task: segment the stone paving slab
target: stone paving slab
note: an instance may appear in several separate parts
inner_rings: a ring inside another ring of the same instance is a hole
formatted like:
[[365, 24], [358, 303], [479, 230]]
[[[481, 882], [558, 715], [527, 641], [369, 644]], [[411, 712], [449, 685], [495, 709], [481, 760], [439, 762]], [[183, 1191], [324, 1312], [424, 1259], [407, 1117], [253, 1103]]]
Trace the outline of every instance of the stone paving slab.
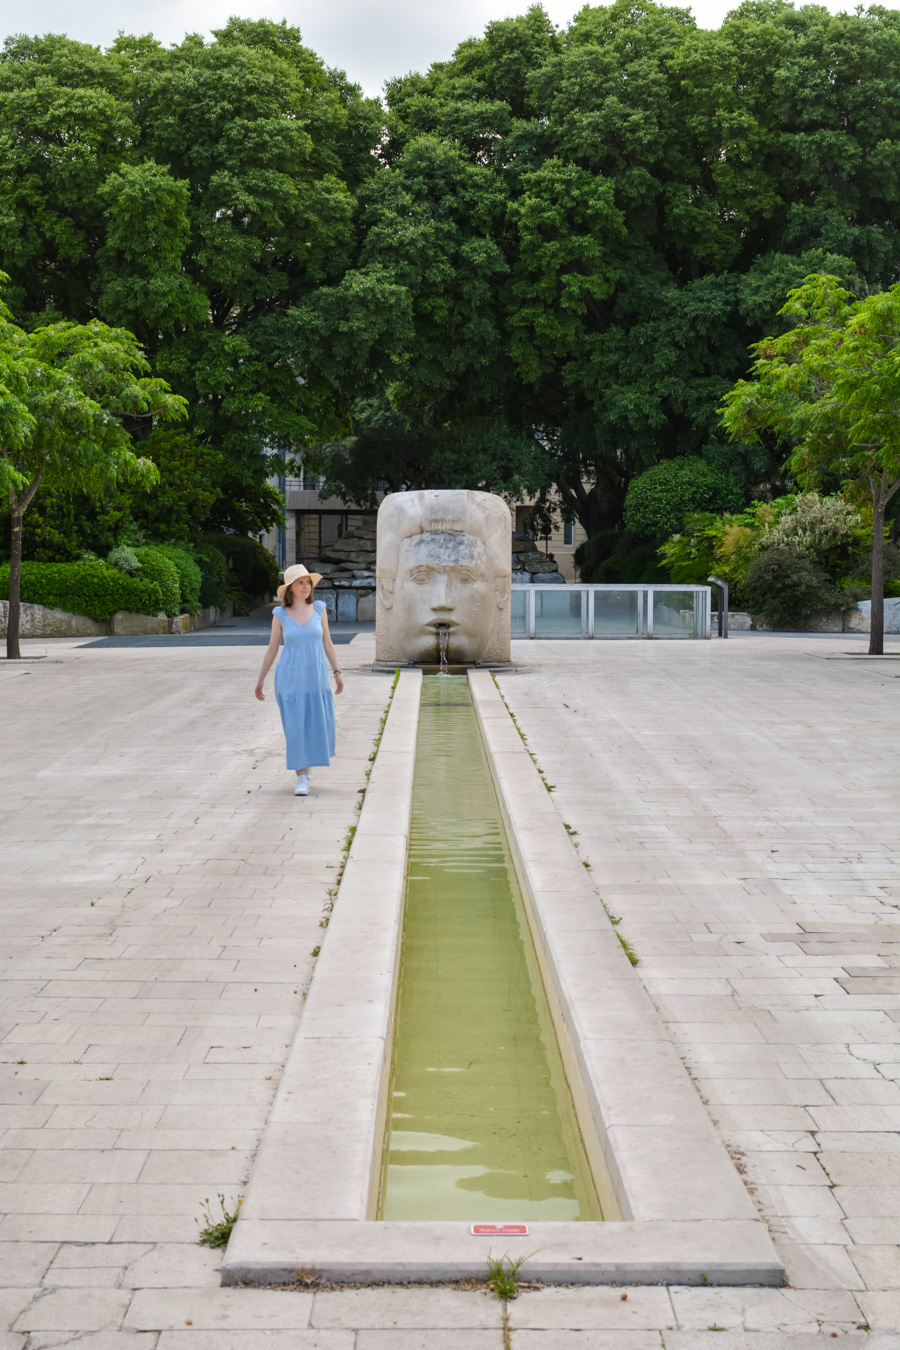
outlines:
[[427, 1328], [431, 1327], [480, 1328], [500, 1327], [501, 1306], [494, 1297], [483, 1291], [464, 1292], [448, 1289], [431, 1289], [420, 1287], [385, 1287], [318, 1293], [315, 1297], [310, 1325], [317, 1327], [394, 1328]]
[[[732, 1332], [668, 1330], [664, 1334], [664, 1350], [827, 1350], [831, 1345], [831, 1334], [778, 1332]], [[837, 1336], [838, 1346], [843, 1350], [897, 1350], [896, 1336], [851, 1332]]]
[[[304, 1330], [282, 1331], [275, 1330], [230, 1332], [226, 1331], [174, 1330], [162, 1332], [156, 1344], [157, 1350], [359, 1350], [359, 1339], [353, 1331]], [[403, 1344], [401, 1339], [397, 1344], [399, 1350]], [[476, 1344], [472, 1350], [481, 1350]]]
[[[135, 1333], [120, 1331], [104, 1331], [80, 1335], [74, 1342], [80, 1350], [153, 1350], [158, 1343], [158, 1333]], [[70, 1331], [52, 1332], [33, 1332], [28, 1339], [28, 1350], [59, 1350], [73, 1345], [73, 1337]]]
[[654, 1330], [636, 1331], [568, 1330], [516, 1330], [511, 1337], [511, 1345], [517, 1350], [660, 1350], [663, 1344], [659, 1332]]
[[509, 1306], [510, 1323], [513, 1328], [578, 1329], [600, 1329], [622, 1331], [675, 1324], [675, 1317], [670, 1291], [665, 1288], [639, 1287], [624, 1291], [615, 1288], [595, 1287], [578, 1290], [552, 1289], [521, 1293]]

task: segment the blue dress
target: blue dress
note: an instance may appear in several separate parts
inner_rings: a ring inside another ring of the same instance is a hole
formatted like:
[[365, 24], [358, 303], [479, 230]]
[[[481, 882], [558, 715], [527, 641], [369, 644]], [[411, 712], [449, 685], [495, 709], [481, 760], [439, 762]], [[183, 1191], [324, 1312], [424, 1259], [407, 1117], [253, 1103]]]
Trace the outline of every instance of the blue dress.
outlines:
[[305, 624], [296, 623], [287, 607], [279, 606], [272, 611], [282, 624], [283, 644], [275, 672], [274, 685], [285, 737], [287, 769], [295, 770], [315, 766], [327, 766], [335, 752], [335, 721], [334, 704], [328, 677], [328, 665], [324, 651], [321, 615], [326, 607], [323, 601], [315, 601], [312, 614]]

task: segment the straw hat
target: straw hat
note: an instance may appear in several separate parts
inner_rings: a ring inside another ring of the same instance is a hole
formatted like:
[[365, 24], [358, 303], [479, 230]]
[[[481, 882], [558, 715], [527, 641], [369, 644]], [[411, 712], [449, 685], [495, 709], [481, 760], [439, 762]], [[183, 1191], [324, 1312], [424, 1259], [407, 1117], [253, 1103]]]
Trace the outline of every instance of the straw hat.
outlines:
[[283, 573], [284, 581], [277, 589], [276, 594], [279, 599], [283, 599], [286, 589], [294, 582], [304, 577], [309, 577], [314, 587], [322, 578], [322, 574], [309, 572], [303, 564], [298, 564], [285, 569]]

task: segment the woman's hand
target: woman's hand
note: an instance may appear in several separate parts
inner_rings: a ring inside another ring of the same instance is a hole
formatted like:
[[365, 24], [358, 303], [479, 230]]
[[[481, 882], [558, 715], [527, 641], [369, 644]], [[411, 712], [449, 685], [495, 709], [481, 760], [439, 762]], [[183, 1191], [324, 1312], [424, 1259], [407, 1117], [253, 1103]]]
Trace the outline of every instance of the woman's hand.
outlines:
[[276, 659], [281, 640], [282, 626], [278, 618], [273, 615], [269, 642], [264, 656], [255, 691], [255, 696], [258, 701], [265, 701], [263, 686], [268, 672]]
[[341, 674], [336, 672], [334, 677], [335, 679], [335, 695], [339, 695], [343, 692], [344, 684]]

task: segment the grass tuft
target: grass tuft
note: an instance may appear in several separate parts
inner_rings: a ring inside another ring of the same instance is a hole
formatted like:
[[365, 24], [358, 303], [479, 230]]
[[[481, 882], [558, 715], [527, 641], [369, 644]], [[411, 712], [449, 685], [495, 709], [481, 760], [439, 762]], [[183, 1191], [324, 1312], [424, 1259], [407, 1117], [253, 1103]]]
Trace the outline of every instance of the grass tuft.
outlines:
[[231, 1214], [226, 1208], [224, 1194], [219, 1193], [218, 1198], [222, 1214], [221, 1219], [215, 1219], [210, 1210], [210, 1202], [208, 1198], [203, 1201], [204, 1208], [203, 1213], [206, 1223], [201, 1229], [199, 1240], [199, 1244], [212, 1248], [220, 1248], [226, 1246], [239, 1215], [242, 1197], [238, 1197], [234, 1210]]
[[518, 1274], [522, 1266], [531, 1256], [524, 1256], [514, 1259], [507, 1254], [497, 1259], [490, 1255], [487, 1258], [487, 1285], [503, 1303], [517, 1297], [519, 1286]]
[[629, 941], [620, 933], [616, 931], [616, 935], [632, 966], [636, 966], [640, 960]]

